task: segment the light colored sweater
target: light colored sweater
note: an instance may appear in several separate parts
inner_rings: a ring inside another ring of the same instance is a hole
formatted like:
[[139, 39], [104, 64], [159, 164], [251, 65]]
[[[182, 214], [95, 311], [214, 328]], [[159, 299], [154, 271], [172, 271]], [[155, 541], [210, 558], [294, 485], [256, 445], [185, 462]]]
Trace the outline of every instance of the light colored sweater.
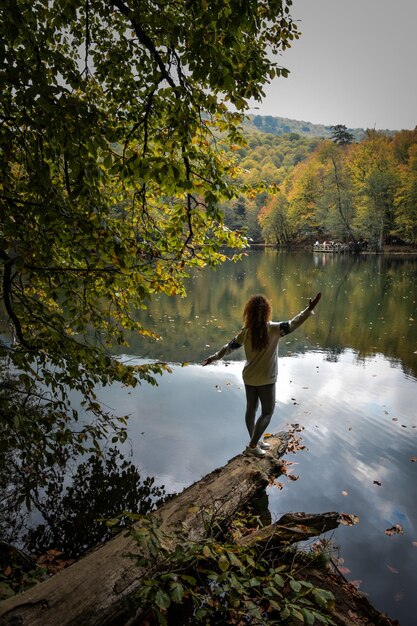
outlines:
[[260, 386], [275, 383], [277, 379], [278, 369], [277, 357], [278, 355], [278, 343], [280, 338], [292, 332], [302, 325], [307, 318], [315, 313], [307, 307], [295, 317], [289, 321], [283, 322], [268, 322], [268, 346], [260, 351], [253, 351], [250, 336], [247, 328], [242, 328], [238, 334], [228, 343], [223, 346], [218, 352], [211, 357], [214, 361], [220, 359], [237, 349], [243, 346], [245, 351], [246, 361], [242, 374], [245, 385]]

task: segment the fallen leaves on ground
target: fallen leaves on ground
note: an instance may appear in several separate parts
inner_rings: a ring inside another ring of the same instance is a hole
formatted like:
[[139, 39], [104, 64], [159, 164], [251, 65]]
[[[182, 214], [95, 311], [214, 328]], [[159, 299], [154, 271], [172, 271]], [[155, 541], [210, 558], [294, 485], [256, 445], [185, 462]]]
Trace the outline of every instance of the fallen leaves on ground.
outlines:
[[51, 549], [44, 554], [38, 557], [36, 561], [38, 565], [46, 568], [49, 572], [53, 573], [57, 573], [75, 562], [75, 559], [66, 558], [60, 550]]

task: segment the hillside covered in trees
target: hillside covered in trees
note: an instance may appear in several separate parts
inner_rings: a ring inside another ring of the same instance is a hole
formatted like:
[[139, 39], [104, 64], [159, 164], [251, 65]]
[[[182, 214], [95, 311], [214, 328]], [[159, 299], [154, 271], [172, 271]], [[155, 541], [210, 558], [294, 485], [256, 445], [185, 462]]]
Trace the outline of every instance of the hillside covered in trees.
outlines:
[[[254, 118], [246, 127], [246, 146], [236, 152], [242, 185], [260, 185], [260, 192], [249, 200], [242, 197], [225, 206], [226, 223], [232, 228], [245, 232], [253, 242], [263, 241], [288, 247], [306, 238], [333, 239], [346, 242], [366, 241], [370, 249], [380, 250], [384, 243], [395, 242], [413, 244], [417, 243], [417, 130], [403, 130], [396, 132], [365, 130], [361, 139], [355, 139], [354, 133], [342, 126], [324, 127], [327, 136], [319, 137], [320, 127], [311, 132], [291, 132], [280, 135], [253, 130]], [[257, 124], [268, 129], [272, 124]], [[275, 190], [268, 189], [268, 185], [277, 186]]]

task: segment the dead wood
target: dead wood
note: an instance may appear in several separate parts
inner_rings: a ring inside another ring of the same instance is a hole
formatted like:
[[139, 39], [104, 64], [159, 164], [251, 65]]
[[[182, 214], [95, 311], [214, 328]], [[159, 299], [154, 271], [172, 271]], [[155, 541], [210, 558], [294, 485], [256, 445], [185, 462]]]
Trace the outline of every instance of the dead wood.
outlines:
[[[67, 626], [122, 625], [128, 612], [128, 599], [140, 588], [141, 578], [146, 572], [142, 571], [131, 556], [138, 553], [138, 548], [130, 534], [121, 533], [66, 569], [18, 596], [7, 599], [0, 604], [0, 626]], [[263, 459], [239, 455], [230, 460], [225, 466], [212, 472], [162, 505], [155, 513], [160, 523], [161, 530], [167, 534], [180, 526], [185, 530], [189, 538], [196, 540], [207, 535], [207, 513], [218, 518], [228, 518], [244, 507], [266, 487], [271, 479], [280, 473], [281, 462], [279, 458], [287, 448], [290, 436], [286, 433], [280, 433], [269, 439], [271, 450]]]
[[288, 545], [314, 537], [334, 529], [339, 525], [340, 517], [338, 512], [331, 512], [319, 514], [308, 514], [301, 512], [296, 513], [288, 513], [284, 515], [276, 522], [270, 525], [260, 528], [245, 536], [239, 538], [237, 541], [240, 545], [249, 546], [255, 545], [265, 549], [280, 548]]

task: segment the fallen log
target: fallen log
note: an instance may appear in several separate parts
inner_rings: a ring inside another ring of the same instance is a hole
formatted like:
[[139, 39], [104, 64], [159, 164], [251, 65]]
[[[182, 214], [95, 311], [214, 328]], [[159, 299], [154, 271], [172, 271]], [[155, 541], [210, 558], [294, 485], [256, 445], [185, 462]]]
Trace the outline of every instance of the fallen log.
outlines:
[[[137, 546], [130, 534], [120, 533], [116, 537], [87, 555], [66, 569], [23, 593], [3, 601], [0, 605], [0, 626], [70, 626], [119, 625], [124, 623], [128, 610], [127, 600], [140, 588], [140, 578], [144, 573], [130, 555], [139, 553]], [[290, 438], [289, 433], [280, 433], [268, 439], [271, 446], [270, 452], [262, 459], [240, 455], [233, 458], [223, 467], [214, 471], [162, 505], [155, 513], [162, 531], [167, 534], [181, 526], [190, 539], [196, 540], [206, 536], [207, 513], [216, 517], [226, 518], [231, 517], [265, 489], [271, 478], [279, 475], [281, 464], [280, 458], [286, 451]]]

